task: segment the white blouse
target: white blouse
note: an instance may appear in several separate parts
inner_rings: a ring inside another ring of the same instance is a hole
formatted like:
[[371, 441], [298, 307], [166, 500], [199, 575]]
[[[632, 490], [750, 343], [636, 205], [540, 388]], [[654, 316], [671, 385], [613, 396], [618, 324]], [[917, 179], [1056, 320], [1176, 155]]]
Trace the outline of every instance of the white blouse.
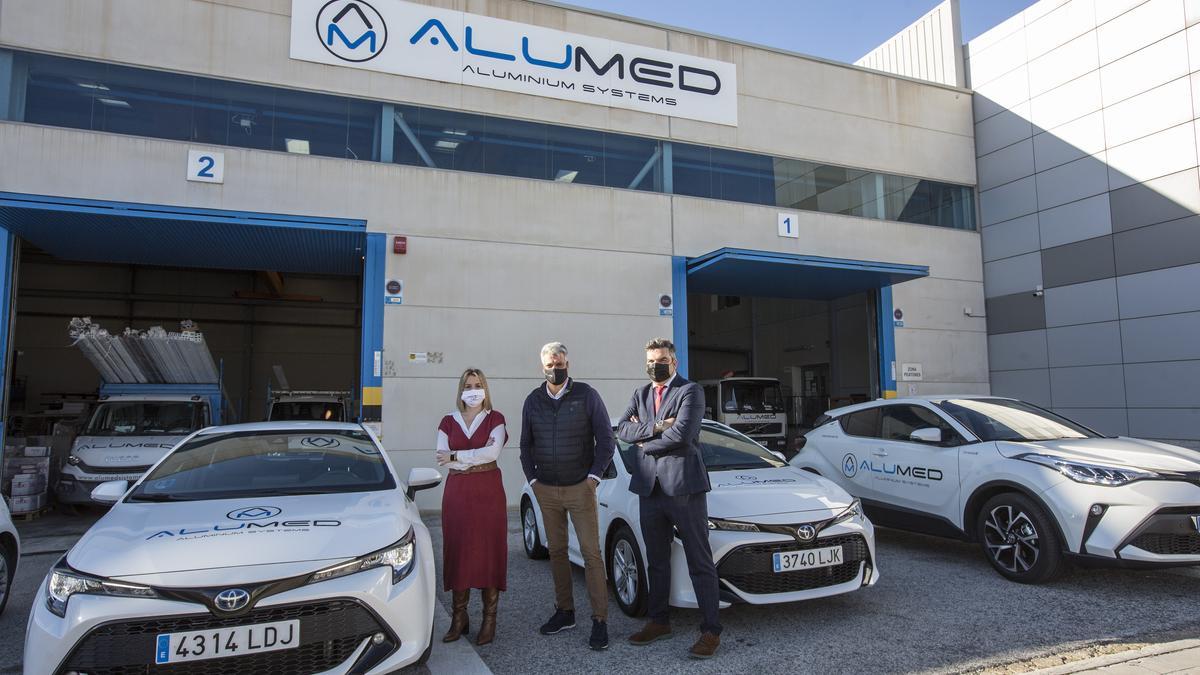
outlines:
[[[469, 450], [461, 450], [455, 451], [456, 460], [443, 466], [448, 469], [464, 470], [472, 466], [486, 464], [497, 460], [506, 441], [506, 435], [505, 425], [501, 424], [492, 429], [483, 447]], [[469, 428], [465, 423], [462, 414], [458, 411], [453, 412], [451, 416], [460, 427], [465, 435], [469, 438], [477, 431], [485, 418], [492, 411], [484, 410], [475, 417]], [[439, 429], [437, 435], [436, 446], [438, 452], [450, 452], [447, 434]]]

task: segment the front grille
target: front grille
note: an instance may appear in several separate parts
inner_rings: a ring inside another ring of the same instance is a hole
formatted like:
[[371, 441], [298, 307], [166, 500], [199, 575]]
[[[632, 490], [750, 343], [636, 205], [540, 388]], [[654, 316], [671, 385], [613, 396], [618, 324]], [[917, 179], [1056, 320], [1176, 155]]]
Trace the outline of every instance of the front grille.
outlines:
[[1141, 534], [1132, 541], [1131, 545], [1148, 552], [1163, 555], [1200, 555], [1200, 532], [1194, 532], [1190, 534], [1175, 534], [1153, 533]]
[[[105, 624], [94, 629], [84, 637], [61, 667], [59, 673], [73, 670], [95, 675], [146, 675], [150, 673], [177, 675], [235, 675], [239, 673], [254, 673], [258, 675], [281, 675], [322, 672], [343, 663], [365, 639], [379, 632], [392, 635], [367, 608], [353, 600], [330, 600], [321, 602], [258, 609], [238, 618], [219, 618], [207, 613], [175, 617], [154, 618]], [[293, 619], [300, 619], [301, 645], [293, 649], [175, 664], [153, 665], [158, 634], [203, 630]]]
[[783, 425], [780, 423], [735, 423], [730, 425], [733, 429], [744, 434], [752, 436], [767, 435], [778, 435], [783, 433]]
[[[868, 551], [865, 539], [861, 535], [853, 534], [818, 539], [804, 545], [794, 541], [763, 544], [754, 544], [738, 547], [725, 556], [718, 565], [719, 577], [742, 591], [751, 594], [771, 594], [804, 591], [846, 583], [858, 577], [862, 562], [868, 559]], [[843, 546], [843, 563], [837, 566], [777, 573], [773, 571], [773, 553], [836, 546]]]
[[99, 467], [80, 462], [75, 466], [81, 471], [87, 474], [116, 475], [139, 474], [144, 473], [150, 469], [152, 465], [136, 466], [111, 466]]

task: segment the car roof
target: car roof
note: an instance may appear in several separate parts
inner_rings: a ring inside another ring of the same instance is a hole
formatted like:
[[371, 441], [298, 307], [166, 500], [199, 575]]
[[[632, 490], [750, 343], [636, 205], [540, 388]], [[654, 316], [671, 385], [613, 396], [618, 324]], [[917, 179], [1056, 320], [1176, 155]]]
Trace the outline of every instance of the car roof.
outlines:
[[202, 435], [221, 433], [248, 433], [266, 431], [292, 431], [325, 432], [363, 431], [363, 427], [358, 424], [342, 422], [312, 421], [290, 421], [283, 420], [263, 422], [236, 424], [204, 428], [198, 433]]
[[885, 399], [881, 399], [840, 407], [826, 411], [826, 415], [836, 418], [845, 414], [880, 406], [909, 402], [939, 403], [949, 400], [990, 399], [1017, 400], [1009, 397], [978, 394], [945, 394], [941, 395], [929, 395], [907, 396]]

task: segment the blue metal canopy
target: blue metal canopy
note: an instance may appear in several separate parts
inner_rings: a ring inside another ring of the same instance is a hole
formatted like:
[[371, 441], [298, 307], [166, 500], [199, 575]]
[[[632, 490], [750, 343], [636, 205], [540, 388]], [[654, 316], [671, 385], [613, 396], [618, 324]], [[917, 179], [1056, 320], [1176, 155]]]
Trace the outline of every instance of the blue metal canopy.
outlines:
[[712, 294], [823, 300], [829, 300], [891, 285], [928, 275], [928, 267], [924, 266], [818, 257], [793, 254], [725, 248], [687, 261], [687, 292]]
[[366, 221], [86, 200], [0, 192], [0, 226], [56, 257], [72, 260], [185, 267], [256, 270], [341, 275], [362, 274], [366, 237]]

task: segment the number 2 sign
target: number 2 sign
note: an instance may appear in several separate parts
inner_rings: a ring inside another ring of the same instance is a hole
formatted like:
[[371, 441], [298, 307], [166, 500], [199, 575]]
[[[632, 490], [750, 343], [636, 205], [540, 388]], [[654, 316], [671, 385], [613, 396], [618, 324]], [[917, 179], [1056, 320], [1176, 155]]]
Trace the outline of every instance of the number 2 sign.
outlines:
[[215, 183], [224, 183], [224, 157], [223, 153], [200, 150], [189, 150], [187, 168], [187, 180], [191, 181]]

